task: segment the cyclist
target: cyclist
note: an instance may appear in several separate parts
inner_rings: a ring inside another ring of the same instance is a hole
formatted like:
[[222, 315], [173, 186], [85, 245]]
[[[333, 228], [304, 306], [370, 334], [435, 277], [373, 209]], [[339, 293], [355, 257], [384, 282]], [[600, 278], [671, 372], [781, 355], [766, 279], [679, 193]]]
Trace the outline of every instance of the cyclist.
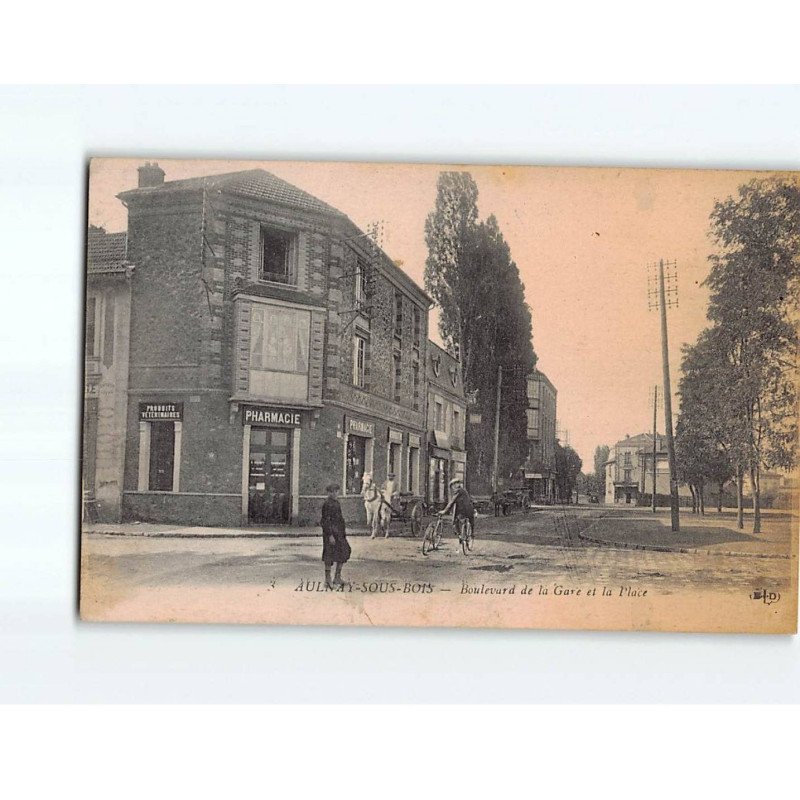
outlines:
[[474, 533], [476, 513], [471, 497], [463, 485], [463, 483], [460, 479], [456, 478], [450, 481], [451, 499], [445, 508], [439, 512], [440, 517], [452, 513], [453, 524], [460, 537], [461, 525], [463, 521], [469, 521]]

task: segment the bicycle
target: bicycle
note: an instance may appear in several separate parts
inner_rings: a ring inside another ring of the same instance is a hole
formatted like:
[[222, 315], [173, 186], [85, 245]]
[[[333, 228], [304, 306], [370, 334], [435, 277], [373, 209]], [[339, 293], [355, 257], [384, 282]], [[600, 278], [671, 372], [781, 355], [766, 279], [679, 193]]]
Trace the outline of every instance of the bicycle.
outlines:
[[[422, 551], [423, 555], [427, 555], [431, 552], [439, 548], [443, 535], [443, 528], [444, 518], [440, 513], [435, 520], [430, 522], [426, 528], [422, 541]], [[453, 525], [464, 555], [466, 555], [473, 549], [474, 541], [474, 532], [473, 525], [469, 519], [461, 519], [457, 525]]]

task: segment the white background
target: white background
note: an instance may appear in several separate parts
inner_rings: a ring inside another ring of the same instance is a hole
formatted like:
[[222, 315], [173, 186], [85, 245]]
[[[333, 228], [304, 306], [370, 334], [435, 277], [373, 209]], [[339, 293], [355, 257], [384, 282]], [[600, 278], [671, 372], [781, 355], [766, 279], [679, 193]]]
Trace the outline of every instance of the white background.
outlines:
[[0, 88], [0, 206], [1, 334], [0, 577], [0, 701], [11, 702], [396, 702], [800, 702], [800, 639], [791, 637], [559, 632], [110, 625], [82, 624], [76, 618], [81, 310], [87, 157], [94, 155], [397, 160], [589, 165], [773, 168], [800, 168], [800, 93], [797, 88], [380, 88]]

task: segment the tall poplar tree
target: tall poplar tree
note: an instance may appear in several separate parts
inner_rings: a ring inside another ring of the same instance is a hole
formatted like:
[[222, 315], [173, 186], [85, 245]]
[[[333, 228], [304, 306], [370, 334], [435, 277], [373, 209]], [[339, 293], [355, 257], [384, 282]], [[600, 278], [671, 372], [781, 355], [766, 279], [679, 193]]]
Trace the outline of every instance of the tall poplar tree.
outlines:
[[429, 252], [425, 273], [426, 288], [440, 308], [440, 334], [448, 349], [461, 358], [466, 391], [475, 394], [482, 421], [479, 425], [469, 425], [467, 443], [470, 484], [474, 491], [487, 491], [491, 483], [494, 455], [494, 430], [498, 367], [503, 368], [500, 410], [501, 418], [498, 476], [507, 478], [520, 468], [527, 456], [526, 378], [537, 362], [531, 342], [532, 330], [530, 310], [525, 302], [523, 285], [507, 244], [493, 215], [483, 222], [478, 220], [476, 184], [469, 173], [443, 172], [439, 178], [436, 205], [426, 221], [426, 240]]

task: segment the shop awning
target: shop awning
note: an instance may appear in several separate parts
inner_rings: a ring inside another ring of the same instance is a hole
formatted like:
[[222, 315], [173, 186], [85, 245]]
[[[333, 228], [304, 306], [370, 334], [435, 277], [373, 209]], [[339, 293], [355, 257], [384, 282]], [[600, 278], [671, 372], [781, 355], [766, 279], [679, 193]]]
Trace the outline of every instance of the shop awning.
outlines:
[[451, 456], [451, 452], [452, 451], [437, 447], [430, 447], [430, 453], [431, 457], [450, 460]]
[[435, 445], [438, 447], [449, 451], [450, 447], [449, 436], [445, 433], [441, 431], [433, 431]]

